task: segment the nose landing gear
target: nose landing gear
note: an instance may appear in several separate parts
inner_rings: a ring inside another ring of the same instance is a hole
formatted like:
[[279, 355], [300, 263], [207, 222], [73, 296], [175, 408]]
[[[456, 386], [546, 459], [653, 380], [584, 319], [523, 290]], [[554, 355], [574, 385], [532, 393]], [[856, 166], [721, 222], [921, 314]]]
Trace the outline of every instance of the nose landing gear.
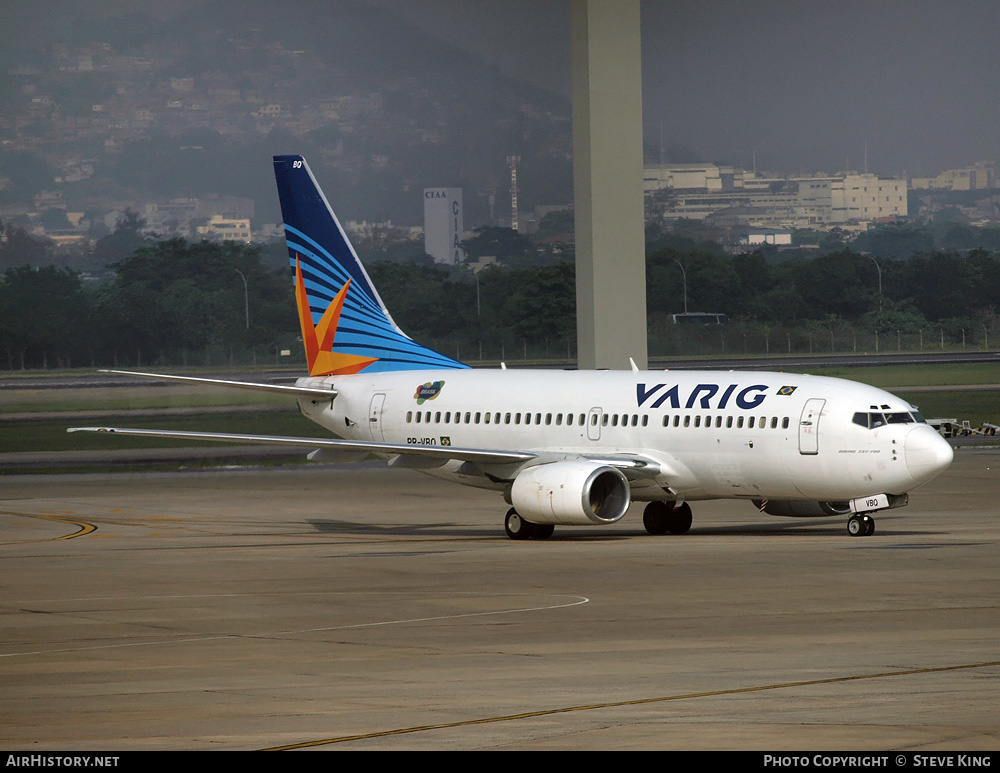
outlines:
[[848, 521], [847, 526], [848, 533], [852, 536], [869, 536], [875, 533], [875, 521], [871, 516], [866, 514], [856, 514], [851, 516]]

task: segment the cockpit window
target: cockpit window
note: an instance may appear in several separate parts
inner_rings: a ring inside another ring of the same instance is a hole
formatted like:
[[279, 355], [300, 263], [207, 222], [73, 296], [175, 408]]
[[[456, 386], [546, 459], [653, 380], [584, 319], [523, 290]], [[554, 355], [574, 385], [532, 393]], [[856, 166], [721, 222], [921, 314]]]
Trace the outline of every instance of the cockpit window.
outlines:
[[887, 424], [901, 424], [918, 422], [926, 423], [924, 419], [919, 413], [899, 412], [888, 412], [884, 413], [880, 412], [871, 411], [869, 412], [858, 412], [853, 415], [852, 421], [860, 426], [872, 429], [880, 427]]

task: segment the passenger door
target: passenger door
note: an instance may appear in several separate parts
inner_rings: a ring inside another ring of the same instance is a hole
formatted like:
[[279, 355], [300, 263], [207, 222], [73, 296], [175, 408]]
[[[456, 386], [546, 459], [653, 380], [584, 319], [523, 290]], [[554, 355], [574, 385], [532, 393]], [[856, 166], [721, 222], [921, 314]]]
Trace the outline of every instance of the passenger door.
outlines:
[[812, 398], [806, 401], [800, 418], [799, 429], [799, 453], [805, 455], [818, 455], [818, 431], [820, 418], [826, 400], [818, 398]]
[[587, 435], [589, 440], [594, 441], [600, 440], [601, 432], [601, 424], [603, 413], [603, 409], [599, 407], [594, 407], [589, 410], [587, 421]]

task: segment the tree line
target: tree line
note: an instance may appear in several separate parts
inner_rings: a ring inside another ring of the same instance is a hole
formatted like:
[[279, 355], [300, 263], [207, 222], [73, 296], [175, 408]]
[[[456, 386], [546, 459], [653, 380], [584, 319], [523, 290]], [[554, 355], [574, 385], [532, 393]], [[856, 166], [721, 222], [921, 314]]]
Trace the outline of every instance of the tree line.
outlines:
[[67, 268], [23, 266], [7, 269], [0, 279], [0, 339], [8, 368], [122, 365], [139, 366], [156, 362], [179, 364], [210, 364], [259, 351], [262, 357], [276, 346], [288, 346], [298, 327], [290, 280], [265, 267], [258, 248], [239, 244], [190, 243], [180, 238], [142, 246], [128, 257], [112, 264], [113, 279], [99, 284], [85, 283], [77, 272]]
[[[927, 253], [896, 261], [843, 249], [823, 256], [776, 262], [760, 251], [732, 256], [711, 248], [660, 245], [646, 256], [650, 354], [876, 350], [995, 345], [1000, 338], [996, 311], [1000, 306], [1000, 255], [984, 251]], [[9, 369], [82, 366], [213, 365], [302, 361], [291, 274], [257, 246], [169, 240], [147, 242], [111, 265], [111, 278], [102, 282], [87, 281], [68, 267], [15, 265], [0, 275], [0, 361]], [[414, 339], [462, 360], [495, 359], [576, 358], [575, 267], [569, 254], [540, 265], [495, 265], [474, 273], [466, 267], [376, 261], [367, 269], [397, 323]], [[729, 323], [719, 326], [674, 325], [670, 315], [681, 312], [686, 289], [689, 310], [727, 314]]]
[[679, 334], [665, 320], [679, 310], [684, 278], [678, 263], [685, 264], [689, 310], [726, 313], [729, 318], [729, 351], [784, 352], [913, 350], [950, 345], [987, 346], [1000, 342], [996, 309], [1000, 309], [1000, 254], [980, 250], [924, 253], [905, 259], [887, 259], [844, 249], [821, 256], [773, 263], [761, 251], [732, 256], [706, 250], [663, 248], [647, 256], [647, 307], [650, 331], [650, 353], [717, 353], [726, 345], [718, 333], [712, 333], [712, 343], [706, 343], [707, 330]]

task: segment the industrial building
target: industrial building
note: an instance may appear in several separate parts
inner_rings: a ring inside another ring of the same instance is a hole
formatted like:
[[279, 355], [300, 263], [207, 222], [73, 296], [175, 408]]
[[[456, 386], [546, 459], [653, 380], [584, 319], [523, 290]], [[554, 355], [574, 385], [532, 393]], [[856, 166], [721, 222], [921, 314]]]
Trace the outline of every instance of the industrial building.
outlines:
[[685, 219], [712, 219], [720, 224], [778, 228], [819, 228], [907, 216], [907, 185], [905, 180], [851, 172], [830, 176], [770, 178], [732, 167], [710, 164], [653, 165], [644, 169], [644, 189], [647, 199], [647, 209], [662, 220]]

